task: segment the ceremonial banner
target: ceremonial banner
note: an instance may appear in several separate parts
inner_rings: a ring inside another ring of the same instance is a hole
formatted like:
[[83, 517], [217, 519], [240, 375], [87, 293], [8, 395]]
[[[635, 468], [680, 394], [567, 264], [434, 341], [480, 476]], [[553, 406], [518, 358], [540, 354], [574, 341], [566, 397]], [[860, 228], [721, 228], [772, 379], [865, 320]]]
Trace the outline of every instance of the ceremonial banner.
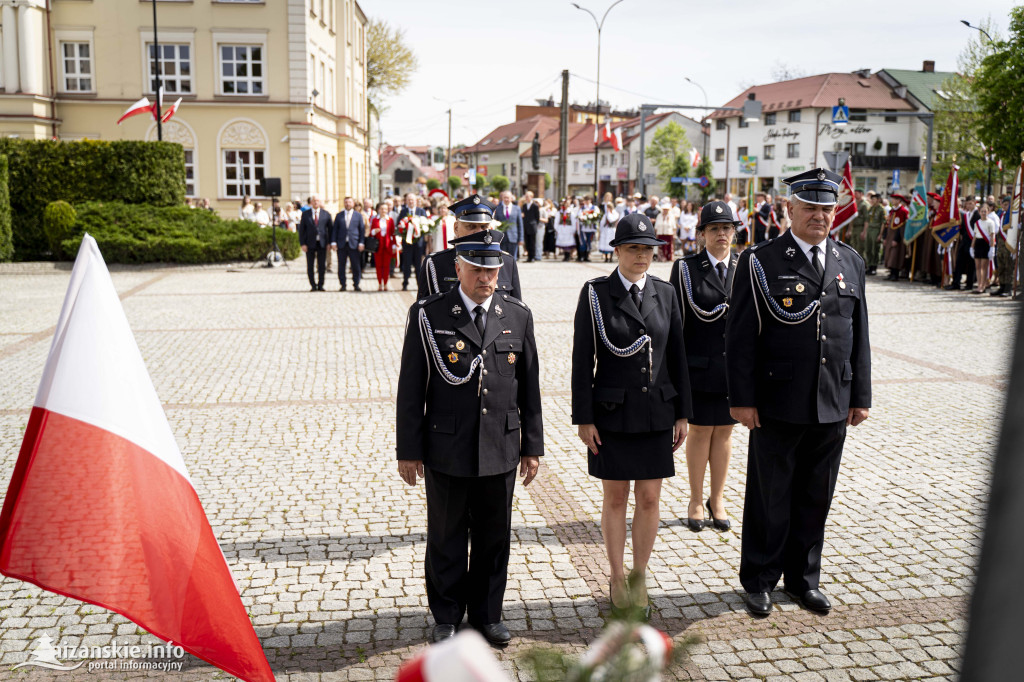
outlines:
[[958, 190], [958, 167], [954, 164], [951, 169], [943, 191], [940, 207], [933, 221], [931, 228], [936, 239], [942, 246], [947, 247], [957, 235], [959, 230], [960, 217], [959, 206], [957, 202]]
[[1013, 190], [1010, 209], [1009, 210], [1009, 222], [1007, 232], [1007, 245], [1013, 253], [1017, 253], [1018, 241], [1020, 232], [1022, 204], [1022, 190], [1024, 190], [1024, 160], [1018, 168], [1013, 185]]
[[843, 170], [843, 177], [839, 189], [838, 204], [831, 234], [832, 238], [838, 238], [841, 229], [853, 220], [858, 214], [858, 209], [853, 194], [852, 167], [848, 159]]
[[904, 230], [904, 242], [909, 245], [927, 229], [929, 223], [927, 205], [925, 197], [927, 191], [924, 185], [923, 173], [919, 170], [915, 184], [912, 192], [909, 210], [910, 216]]
[[238, 678], [262, 682], [274, 678], [190, 478], [95, 240], [87, 234], [82, 241], [0, 518], [0, 573], [119, 613], [166, 642], [171, 642]]

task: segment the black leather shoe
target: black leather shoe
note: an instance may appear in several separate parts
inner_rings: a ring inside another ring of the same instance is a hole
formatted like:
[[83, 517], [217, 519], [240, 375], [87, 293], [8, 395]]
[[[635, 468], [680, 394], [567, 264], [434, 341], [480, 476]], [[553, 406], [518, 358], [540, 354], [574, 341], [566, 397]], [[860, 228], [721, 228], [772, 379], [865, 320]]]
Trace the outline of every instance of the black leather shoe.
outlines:
[[432, 641], [435, 643], [454, 637], [456, 633], [457, 627], [456, 625], [446, 624], [436, 624], [432, 633]]
[[829, 600], [818, 589], [806, 590], [801, 596], [789, 590], [785, 590], [787, 594], [797, 601], [809, 610], [822, 614], [828, 614], [832, 608]]
[[744, 600], [746, 605], [751, 614], [760, 617], [766, 616], [772, 611], [772, 602], [769, 592], [759, 592], [755, 593], [745, 593]]
[[317, 287], [317, 291], [324, 292], [325, 290], [323, 286], [321, 285]]
[[362, 291], [360, 287], [358, 286], [354, 286], [354, 291], [359, 292], [361, 292]]
[[953, 291], [960, 290], [960, 286], [952, 284], [948, 284], [943, 288], [948, 291]]
[[728, 519], [720, 520], [715, 518], [714, 514], [710, 506], [710, 502], [709, 499], [706, 503], [706, 507], [711, 517], [713, 527], [718, 530], [723, 531], [729, 531], [731, 528], [731, 521]]
[[705, 523], [703, 519], [693, 519], [686, 517], [686, 524], [689, 530], [693, 532], [700, 532], [703, 528]]
[[488, 642], [497, 646], [505, 646], [511, 641], [512, 637], [506, 626], [502, 622], [473, 626], [477, 631], [481, 633]]
[[316, 292], [317, 291], [317, 287], [316, 286], [312, 286], [310, 291], [312, 292]]

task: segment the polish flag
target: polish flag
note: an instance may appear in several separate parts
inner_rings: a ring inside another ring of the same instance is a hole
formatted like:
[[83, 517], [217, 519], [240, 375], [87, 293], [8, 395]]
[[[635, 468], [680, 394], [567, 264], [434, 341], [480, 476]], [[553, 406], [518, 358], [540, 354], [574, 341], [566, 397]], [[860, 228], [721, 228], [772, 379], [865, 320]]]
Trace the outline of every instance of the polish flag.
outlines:
[[147, 97], [143, 97], [129, 108], [117, 121], [118, 125], [126, 119], [140, 114], [149, 113], [155, 117], [155, 108], [149, 101]]
[[697, 168], [701, 161], [701, 156], [699, 152], [696, 148], [692, 148], [690, 154], [690, 164], [691, 168]]
[[166, 123], [175, 115], [183, 98], [179, 97], [170, 108], [168, 108], [166, 112], [165, 111], [161, 117], [161, 122]]
[[606, 120], [606, 122], [602, 130], [602, 141], [611, 141], [613, 138], [610, 121]]
[[852, 167], [849, 158], [844, 166], [842, 180], [839, 188], [838, 205], [834, 219], [831, 235], [834, 239], [838, 239], [842, 228], [852, 221], [858, 214], [858, 208], [853, 193]]
[[611, 140], [613, 151], [617, 152], [621, 151], [623, 145], [622, 138], [622, 130], [621, 126], [615, 129], [612, 134]]
[[0, 516], [0, 573], [70, 598], [81, 600], [119, 613], [166, 642], [171, 642], [230, 674], [248, 681], [270, 681], [274, 678], [190, 478], [95, 240], [86, 234], [79, 251], [22, 444]]

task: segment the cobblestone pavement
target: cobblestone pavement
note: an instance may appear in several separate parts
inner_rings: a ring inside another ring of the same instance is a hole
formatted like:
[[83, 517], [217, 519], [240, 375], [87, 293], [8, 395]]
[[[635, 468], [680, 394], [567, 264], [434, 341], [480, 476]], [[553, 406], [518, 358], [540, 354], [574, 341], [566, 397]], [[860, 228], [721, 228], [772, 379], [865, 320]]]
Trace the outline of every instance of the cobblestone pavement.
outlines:
[[[281, 679], [391, 679], [400, 662], [423, 647], [430, 629], [421, 566], [426, 521], [423, 488], [402, 485], [394, 465], [393, 399], [409, 292], [309, 292], [303, 267], [287, 269], [203, 268], [114, 268], [114, 281], [203, 503], [275, 672]], [[980, 543], [988, 477], [1005, 387], [1013, 303], [872, 279], [868, 286], [874, 366], [874, 405], [870, 420], [850, 433], [825, 541], [823, 588], [836, 606], [829, 617], [813, 616], [776, 591], [778, 611], [756, 622], [743, 609], [737, 576], [747, 432], [737, 426], [727, 495], [734, 531], [691, 533], [681, 524], [688, 498], [682, 449], [663, 494], [662, 527], [649, 571], [656, 624], [676, 637], [702, 636], [689, 661], [669, 674], [676, 679], [858, 680], [953, 679], [958, 665], [966, 603]], [[572, 316], [581, 284], [611, 266], [545, 263], [520, 266], [525, 299], [534, 311], [542, 374], [547, 452], [537, 482], [517, 490], [505, 618], [517, 641], [499, 656], [510, 673], [529, 679], [517, 657], [528, 647], [543, 645], [579, 652], [599, 633], [607, 607], [607, 580], [599, 531], [600, 486], [586, 475], [585, 456], [570, 421], [569, 372]], [[0, 475], [6, 482], [11, 474], [70, 271], [36, 263], [0, 267]], [[109, 673], [60, 673], [12, 666], [25, 660], [44, 632], [63, 645], [154, 641], [120, 616], [5, 578], [0, 581], [0, 676], [19, 679], [117, 677]], [[225, 677], [203, 662], [186, 655], [183, 673], [153, 676], [190, 679]], [[668, 266], [656, 263], [652, 272], [667, 278]]]

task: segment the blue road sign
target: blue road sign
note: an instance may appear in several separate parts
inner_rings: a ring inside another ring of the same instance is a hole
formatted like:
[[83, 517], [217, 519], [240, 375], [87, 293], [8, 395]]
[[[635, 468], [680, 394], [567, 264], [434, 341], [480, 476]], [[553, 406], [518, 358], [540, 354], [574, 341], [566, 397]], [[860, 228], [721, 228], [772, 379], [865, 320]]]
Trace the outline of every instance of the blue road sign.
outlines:
[[891, 184], [893, 188], [900, 188], [900, 169], [894, 169], [892, 173], [892, 180]]
[[845, 105], [840, 106], [834, 106], [832, 109], [832, 125], [844, 125], [849, 123], [849, 107]]

